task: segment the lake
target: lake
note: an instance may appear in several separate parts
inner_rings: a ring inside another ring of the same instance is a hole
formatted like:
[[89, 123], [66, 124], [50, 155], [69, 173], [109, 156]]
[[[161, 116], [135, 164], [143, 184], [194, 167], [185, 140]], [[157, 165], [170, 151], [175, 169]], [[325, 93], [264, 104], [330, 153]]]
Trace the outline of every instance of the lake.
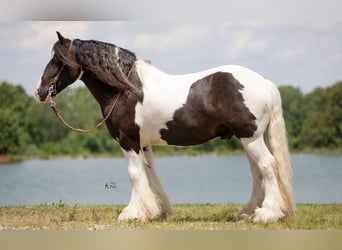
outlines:
[[[127, 172], [126, 160], [122, 158], [101, 158], [99, 159], [78, 159], [34, 160], [0, 165], [0, 206], [15, 205], [32, 205], [56, 203], [60, 200], [69, 205], [86, 205], [127, 204], [130, 197], [130, 185]], [[249, 199], [252, 187], [252, 180], [246, 156], [177, 156], [173, 157], [155, 157], [156, 170], [172, 204], [197, 203], [246, 203]], [[293, 154], [292, 158], [294, 190], [296, 202], [301, 203], [342, 203], [342, 155], [327, 155]]]

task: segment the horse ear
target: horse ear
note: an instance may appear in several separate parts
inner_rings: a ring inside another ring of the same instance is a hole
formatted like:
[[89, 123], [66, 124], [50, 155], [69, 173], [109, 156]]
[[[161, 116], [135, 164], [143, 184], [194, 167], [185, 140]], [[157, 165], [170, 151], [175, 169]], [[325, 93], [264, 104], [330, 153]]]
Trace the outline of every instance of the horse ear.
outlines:
[[58, 38], [62, 45], [63, 44], [67, 41], [67, 39], [63, 37], [59, 31], [56, 31]]

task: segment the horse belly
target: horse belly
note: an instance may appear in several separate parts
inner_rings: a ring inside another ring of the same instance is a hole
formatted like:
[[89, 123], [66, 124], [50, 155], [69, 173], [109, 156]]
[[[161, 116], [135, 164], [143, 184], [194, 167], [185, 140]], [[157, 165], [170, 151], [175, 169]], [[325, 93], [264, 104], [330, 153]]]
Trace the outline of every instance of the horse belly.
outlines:
[[179, 123], [172, 121], [172, 125], [168, 124], [168, 129], [162, 129], [160, 132], [162, 139], [166, 141], [168, 145], [179, 146], [193, 146], [205, 143], [210, 140], [219, 136], [223, 138], [230, 138], [233, 134], [231, 130], [225, 126], [216, 124], [210, 121], [204, 122], [195, 126], [183, 123]]

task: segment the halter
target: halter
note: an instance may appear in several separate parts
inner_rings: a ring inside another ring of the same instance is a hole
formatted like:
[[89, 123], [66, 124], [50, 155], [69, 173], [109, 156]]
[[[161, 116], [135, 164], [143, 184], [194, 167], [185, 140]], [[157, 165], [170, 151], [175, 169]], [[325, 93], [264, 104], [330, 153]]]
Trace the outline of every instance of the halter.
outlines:
[[[51, 82], [50, 86], [48, 90], [48, 97], [50, 105], [55, 114], [64, 125], [70, 129], [77, 132], [86, 133], [95, 131], [96, 129], [100, 127], [107, 121], [114, 109], [123, 91], [123, 90], [120, 91], [114, 101], [109, 111], [102, 121], [98, 123], [93, 127], [88, 129], [84, 129], [76, 128], [71, 125], [67, 122], [65, 120], [59, 111], [58, 111], [56, 102], [52, 99], [57, 93], [56, 84], [62, 71], [63, 71], [65, 67], [64, 63]], [[128, 78], [129, 78], [135, 65], [137, 61], [135, 61], [132, 65], [128, 73], [125, 77], [128, 82], [129, 82]], [[84, 71], [81, 66], [79, 75], [76, 81], [81, 79], [84, 73]], [[70, 53], [73, 41], [72, 41], [68, 50], [68, 53]]]
[[[59, 77], [61, 73], [64, 69], [65, 68], [65, 64], [63, 64], [56, 75], [53, 79], [50, 84], [50, 86], [48, 90], [48, 95], [50, 102], [49, 102], [51, 106], [56, 106], [55, 100], [54, 102], [52, 99], [55, 95], [56, 97], [57, 91], [56, 84], [59, 79]], [[84, 73], [84, 71], [81, 66], [80, 72], [76, 80], [74, 81], [80, 80], [82, 77]]]

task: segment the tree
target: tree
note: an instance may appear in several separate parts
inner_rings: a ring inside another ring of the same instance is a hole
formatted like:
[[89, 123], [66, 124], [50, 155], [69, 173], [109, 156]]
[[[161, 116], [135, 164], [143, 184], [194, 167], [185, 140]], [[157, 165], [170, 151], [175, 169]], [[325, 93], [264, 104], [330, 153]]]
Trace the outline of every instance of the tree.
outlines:
[[13, 154], [20, 153], [23, 148], [23, 142], [24, 135], [23, 137], [23, 132], [19, 124], [19, 116], [12, 111], [13, 110], [0, 108], [0, 154]]
[[32, 98], [27, 95], [23, 87], [21, 86], [16, 86], [9, 83], [5, 81], [4, 81], [0, 83], [0, 108], [4, 108], [9, 109], [16, 113], [21, 117], [25, 117], [25, 111], [27, 106], [29, 106], [32, 101]]
[[57, 119], [55, 115], [47, 104], [39, 103], [35, 101], [30, 106], [26, 108], [26, 118], [25, 129], [29, 134], [33, 144], [40, 148], [44, 143], [50, 142], [57, 143], [67, 136], [69, 132], [67, 128], [62, 125]]
[[23, 153], [24, 147], [26, 143], [29, 143], [30, 139], [28, 134], [25, 129], [25, 123], [26, 109], [29, 105], [32, 99], [26, 94], [24, 89], [20, 86], [15, 86], [6, 82], [1, 82], [0, 85], [0, 145], [0, 154]]
[[342, 148], [342, 82], [339, 82], [331, 87], [324, 90], [318, 89], [311, 94], [308, 103], [311, 107], [308, 111], [307, 117], [304, 123], [302, 131], [303, 137], [304, 139], [310, 147], [319, 148]]
[[[119, 144], [114, 141], [104, 126], [92, 133], [80, 134], [67, 129], [56, 117], [47, 104], [40, 103], [32, 97], [27, 95], [22, 87], [13, 85], [7, 82], [0, 82], [0, 154], [23, 154], [27, 152], [37, 155], [41, 154], [45, 155], [56, 154], [70, 155], [97, 154], [109, 153], [115, 155], [121, 152]], [[342, 149], [342, 82], [339, 82], [327, 89], [318, 88], [304, 96], [298, 88], [287, 86], [279, 87], [282, 98], [284, 116], [288, 132], [291, 149], [299, 150], [305, 148], [321, 148]], [[93, 126], [103, 118], [99, 106], [86, 88], [81, 88], [68, 88], [56, 97], [58, 108], [68, 122], [76, 127], [88, 128]], [[216, 139], [202, 145], [188, 148], [156, 147], [156, 151], [160, 153], [173, 153], [186, 152], [192, 154], [203, 152], [225, 152], [229, 150], [240, 149], [241, 145], [237, 138], [233, 137], [232, 140], [227, 141]]]
[[301, 135], [303, 122], [305, 118], [305, 111], [303, 105], [303, 95], [299, 88], [297, 88], [290, 86], [279, 86], [279, 90], [281, 94], [282, 100], [283, 113], [289, 138], [289, 142], [291, 149], [302, 149], [303, 143]]

